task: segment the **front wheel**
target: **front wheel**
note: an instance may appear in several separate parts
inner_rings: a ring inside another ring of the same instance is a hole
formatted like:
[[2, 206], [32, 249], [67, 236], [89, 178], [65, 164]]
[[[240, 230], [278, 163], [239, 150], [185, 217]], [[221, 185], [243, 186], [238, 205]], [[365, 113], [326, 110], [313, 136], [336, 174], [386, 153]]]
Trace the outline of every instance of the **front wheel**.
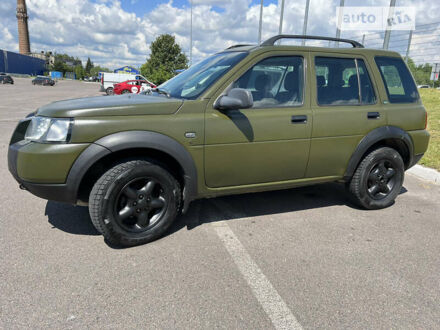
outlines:
[[91, 192], [89, 200], [89, 211], [92, 222], [97, 230], [111, 243], [122, 246], [132, 246], [147, 243], [156, 239], [162, 235], [175, 219], [178, 213], [181, 197], [180, 185], [173, 176], [162, 167], [144, 160], [133, 160], [116, 165], [105, 173], [96, 183]]
[[357, 168], [349, 185], [349, 189], [356, 202], [362, 207], [368, 209], [379, 209], [387, 207], [393, 204], [395, 199], [400, 192], [404, 178], [404, 165], [401, 155], [395, 150], [388, 147], [383, 147], [372, 151], [363, 159]]

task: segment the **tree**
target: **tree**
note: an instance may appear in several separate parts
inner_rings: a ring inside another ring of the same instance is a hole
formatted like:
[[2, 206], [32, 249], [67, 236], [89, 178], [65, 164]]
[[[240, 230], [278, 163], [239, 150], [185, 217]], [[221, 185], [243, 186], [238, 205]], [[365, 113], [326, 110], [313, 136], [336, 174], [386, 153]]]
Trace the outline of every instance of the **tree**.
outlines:
[[88, 57], [87, 62], [85, 68], [85, 72], [88, 74], [90, 74], [91, 70], [94, 66], [90, 59], [90, 57]]
[[151, 53], [149, 58], [146, 63], [141, 66], [140, 70], [142, 75], [143, 75], [156, 84], [159, 85], [171, 78], [176, 74], [175, 71], [179, 69], [186, 69], [188, 66], [188, 58], [182, 51], [181, 47], [175, 42], [175, 37], [169, 34], [162, 34], [151, 44]]
[[76, 65], [73, 72], [75, 73], [76, 77], [76, 79], [80, 80], [84, 78], [85, 73], [84, 69], [82, 65]]
[[113, 72], [107, 68], [98, 66], [93, 66], [90, 71], [90, 75], [93, 76], [98, 76], [99, 72]]

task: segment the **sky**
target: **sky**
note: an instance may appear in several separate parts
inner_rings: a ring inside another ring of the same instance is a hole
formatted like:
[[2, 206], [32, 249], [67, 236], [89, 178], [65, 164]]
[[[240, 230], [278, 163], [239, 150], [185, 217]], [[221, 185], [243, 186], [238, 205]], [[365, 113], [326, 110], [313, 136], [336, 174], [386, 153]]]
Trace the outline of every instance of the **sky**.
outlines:
[[[137, 67], [145, 62], [150, 52], [150, 44], [159, 34], [168, 33], [173, 34], [185, 53], [189, 56], [190, 38], [190, 0], [27, 0], [31, 46], [32, 52], [47, 51], [65, 53], [80, 58], [84, 64], [89, 56], [94, 63], [113, 69], [126, 65]], [[257, 44], [260, 0], [193, 0], [193, 63], [198, 61], [233, 44], [242, 43]], [[439, 22], [440, 2], [420, 0], [397, 0], [397, 6], [414, 6], [416, 10], [416, 22], [417, 26], [410, 55], [418, 62], [440, 62], [440, 24], [432, 24]], [[308, 34], [330, 36], [335, 36], [336, 30], [335, 10], [340, 0], [310, 0]], [[16, 0], [0, 0], [0, 49], [18, 52], [18, 39], [16, 16]], [[285, 0], [283, 33], [301, 34], [306, 0]], [[278, 34], [281, 0], [264, 0], [263, 31], [263, 40]], [[392, 32], [391, 48], [405, 53], [408, 32]], [[345, 0], [345, 6], [389, 6], [389, 0]], [[365, 46], [380, 47], [383, 35], [372, 32], [365, 36]], [[362, 38], [362, 34], [344, 30], [342, 37]]]

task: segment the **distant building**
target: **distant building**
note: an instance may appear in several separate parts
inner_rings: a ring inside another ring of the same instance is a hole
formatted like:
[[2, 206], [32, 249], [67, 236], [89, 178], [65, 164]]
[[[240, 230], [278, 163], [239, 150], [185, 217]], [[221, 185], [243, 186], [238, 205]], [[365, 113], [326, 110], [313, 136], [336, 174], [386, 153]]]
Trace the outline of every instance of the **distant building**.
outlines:
[[52, 53], [53, 52], [46, 52], [42, 51], [39, 53], [30, 53], [29, 55], [33, 57], [41, 59], [45, 61], [47, 66], [53, 65], [55, 62], [55, 58]]
[[114, 73], [118, 73], [135, 74], [140, 74], [140, 71], [133, 67], [129, 66], [125, 66], [114, 70]]

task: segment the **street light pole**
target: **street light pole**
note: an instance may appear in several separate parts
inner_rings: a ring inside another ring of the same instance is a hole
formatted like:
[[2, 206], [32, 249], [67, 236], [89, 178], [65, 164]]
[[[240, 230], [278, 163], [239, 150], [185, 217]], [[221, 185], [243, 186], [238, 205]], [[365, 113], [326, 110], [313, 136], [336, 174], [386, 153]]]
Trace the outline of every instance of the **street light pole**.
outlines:
[[387, 24], [385, 32], [383, 45], [383, 49], [388, 50], [390, 38], [391, 30], [391, 28], [389, 24], [389, 19], [391, 19], [394, 13], [394, 9], [396, 1], [397, 0], [390, 0], [390, 6], [388, 16]]
[[258, 41], [258, 45], [262, 44], [261, 43], [262, 31], [262, 25], [263, 9], [263, 0], [261, 0], [260, 5], [260, 15], [259, 24]]
[[[340, 27], [342, 23], [343, 9], [345, 2], [345, 0], [340, 0], [340, 10], [338, 14], [338, 22], [336, 34], [336, 38], [340, 39], [341, 31]], [[339, 42], [335, 42], [336, 47], [339, 47]]]
[[[308, 18], [309, 6], [310, 0], [306, 0], [305, 14], [304, 16], [303, 33], [301, 33], [305, 36], [307, 32], [307, 26]], [[305, 45], [305, 39], [302, 40], [302, 45]]]
[[193, 7], [192, 0], [190, 0], [190, 35], [190, 48], [189, 53], [190, 61], [189, 59], [190, 65], [191, 67], [192, 63], [192, 48], [193, 30]]
[[281, 6], [280, 21], [279, 28], [279, 32], [280, 36], [282, 34], [283, 18], [284, 14], [284, 10], [285, 0], [282, 0]]

